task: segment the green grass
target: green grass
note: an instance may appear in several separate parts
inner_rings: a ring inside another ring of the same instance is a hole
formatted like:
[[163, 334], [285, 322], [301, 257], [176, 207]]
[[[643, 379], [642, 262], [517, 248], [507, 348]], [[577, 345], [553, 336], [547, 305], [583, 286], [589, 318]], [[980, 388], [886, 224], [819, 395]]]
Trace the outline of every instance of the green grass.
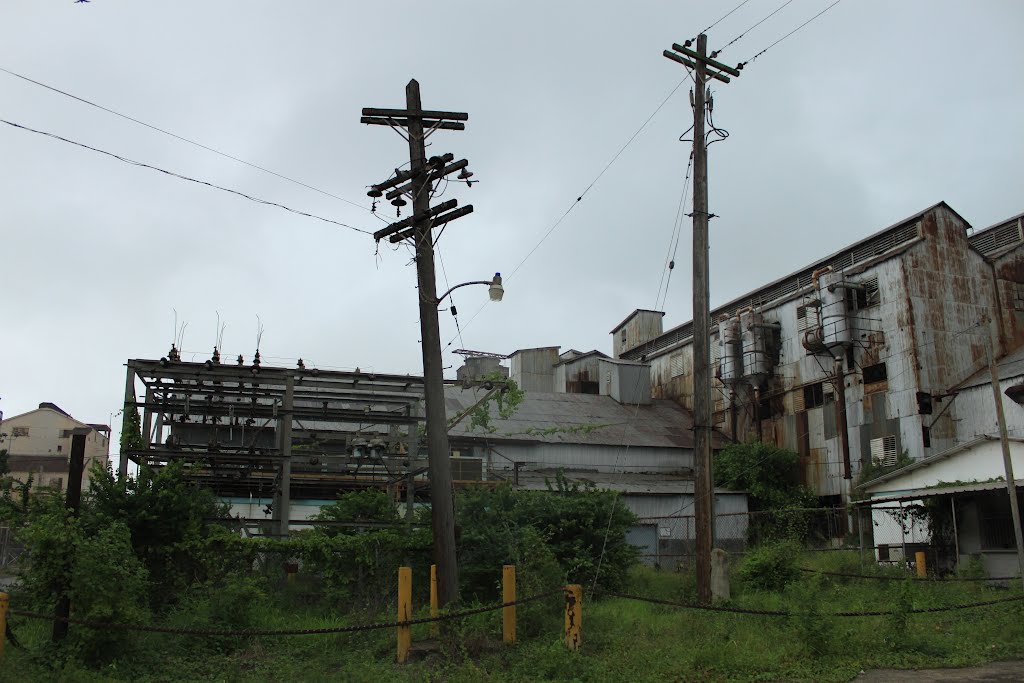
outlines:
[[[46, 644], [50, 624], [15, 618], [14, 628], [28, 650], [10, 649], [0, 669], [1, 681], [227, 681], [426, 681], [510, 683], [532, 681], [847, 681], [864, 668], [955, 667], [1002, 659], [1024, 659], [1024, 604], [1016, 603], [934, 614], [855, 618], [827, 617], [833, 611], [915, 608], [973, 602], [1017, 594], [980, 583], [927, 583], [857, 580], [804, 573], [781, 592], [756, 592], [734, 577], [732, 606], [794, 611], [802, 616], [786, 618], [714, 613], [615, 599], [587, 600], [584, 606], [584, 651], [568, 653], [561, 644], [560, 597], [520, 608], [522, 643], [510, 648], [501, 644], [499, 611], [457, 621], [444, 651], [402, 666], [394, 664], [395, 635], [390, 631], [320, 636], [295, 636], [241, 640], [143, 634], [128, 655], [98, 671], [87, 670], [71, 659], [53, 669], [46, 662], [59, 661]], [[308, 628], [393, 618], [393, 614], [343, 615], [313, 606], [293, 594], [272, 595], [256, 609], [252, 619], [264, 628]], [[634, 574], [632, 592], [670, 600], [691, 601], [695, 590], [692, 576], [639, 568]], [[828, 552], [800, 557], [800, 566], [844, 572], [900, 573], [862, 564], [854, 553]], [[426, 639], [428, 626], [416, 626], [413, 641]]]

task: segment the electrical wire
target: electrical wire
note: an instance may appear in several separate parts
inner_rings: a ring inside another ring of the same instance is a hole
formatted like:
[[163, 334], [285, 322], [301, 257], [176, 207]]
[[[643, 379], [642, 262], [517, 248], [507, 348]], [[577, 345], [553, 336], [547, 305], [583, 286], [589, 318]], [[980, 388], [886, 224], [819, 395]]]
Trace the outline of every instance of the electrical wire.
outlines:
[[[689, 159], [679, 203], [676, 214], [672, 235], [666, 260], [662, 273], [662, 281], [660, 281], [654, 310], [661, 310], [667, 300], [668, 290], [672, 272], [674, 268], [675, 259], [681, 238], [682, 226], [682, 218], [684, 214], [692, 168], [693, 158], [692, 153]], [[664, 297], [662, 297], [662, 284], [664, 284]]]
[[748, 33], [762, 24], [787, 6], [793, 2], [793, 0], [786, 0], [784, 3], [759, 21], [742, 32], [723, 46], [723, 47], [715, 51], [711, 55], [711, 59], [722, 53], [724, 50], [738, 41]]
[[815, 20], [827, 12], [843, 0], [835, 0], [831, 4], [794, 29], [777, 40], [756, 54], [751, 58], [741, 63], [739, 66], [744, 66], [755, 61], [759, 57]]
[[[447, 277], [446, 270], [441, 252], [439, 248], [436, 248], [436, 252], [440, 263], [445, 284], [446, 290], [450, 289], [450, 285]], [[462, 333], [457, 314], [453, 312], [453, 318], [455, 322], [457, 330], [457, 337], [462, 348], [465, 348], [465, 344], [462, 338]], [[451, 301], [451, 306], [453, 311], [457, 310], [452, 294], [448, 294]]]
[[[506, 282], [514, 276], [546, 240], [561, 224], [586, 195], [663, 108], [688, 79], [683, 79], [674, 87], [642, 124], [616, 153], [584, 190], [570, 205], [515, 267], [506, 278]], [[467, 322], [467, 329], [490, 302], [486, 300], [474, 313]], [[444, 346], [445, 350], [455, 342], [455, 337]], [[687, 76], [690, 81], [694, 80], [688, 69]]]
[[716, 26], [733, 13], [741, 8], [751, 0], [744, 0], [740, 4], [735, 7], [716, 21], [704, 29], [700, 34], [706, 34], [710, 30]]
[[[540, 246], [561, 223], [582, 199], [595, 185], [648, 125], [686, 81], [685, 79], [677, 84], [661, 102], [651, 114], [616, 153], [611, 159], [562, 215], [542, 237], [538, 242], [509, 274], [508, 278], [513, 277]], [[692, 78], [687, 71], [689, 77]]]
[[285, 205], [256, 197], [206, 181], [179, 174], [147, 163], [137, 161], [51, 133], [35, 129], [0, 118], [0, 122], [16, 128], [49, 137], [79, 147], [105, 155], [128, 164], [156, 171], [176, 178], [233, 194], [257, 203], [276, 207], [292, 213], [329, 223], [372, 236], [372, 232], [341, 222], [292, 208]]
[[367, 211], [371, 208], [345, 198], [246, 160], [221, 151], [217, 149], [138, 119], [55, 87], [41, 82], [0, 66], [0, 71], [22, 80], [70, 98], [108, 113], [205, 150], [292, 183]]

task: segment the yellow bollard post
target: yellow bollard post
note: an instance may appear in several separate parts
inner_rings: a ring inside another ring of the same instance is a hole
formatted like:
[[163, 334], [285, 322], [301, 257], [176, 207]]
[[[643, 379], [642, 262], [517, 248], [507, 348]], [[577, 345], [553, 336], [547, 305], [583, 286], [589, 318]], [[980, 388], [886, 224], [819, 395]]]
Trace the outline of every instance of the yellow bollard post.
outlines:
[[[412, 570], [408, 567], [400, 567], [398, 571], [398, 599], [397, 622], [407, 621], [412, 618]], [[405, 663], [408, 658], [412, 640], [411, 626], [397, 626], [397, 663]]]
[[[436, 618], [439, 613], [439, 608], [437, 584], [437, 566], [432, 564], [430, 570], [430, 614], [431, 618]], [[440, 622], [432, 622], [430, 626], [431, 636], [438, 637], [440, 633]]]
[[927, 578], [926, 557], [926, 553], [922, 551], [915, 552], [915, 554], [917, 577], [921, 578]]
[[571, 651], [578, 651], [582, 643], [582, 599], [583, 595], [582, 586], [577, 584], [565, 586], [566, 605], [565, 618], [565, 640], [567, 649]]
[[0, 592], [0, 661], [2, 661], [4, 653], [4, 646], [6, 639], [6, 622], [9, 603], [9, 595], [6, 593]]
[[[503, 603], [516, 602], [516, 570], [515, 565], [503, 565], [502, 600]], [[512, 644], [516, 642], [516, 605], [507, 606], [502, 609], [503, 641], [506, 643]]]

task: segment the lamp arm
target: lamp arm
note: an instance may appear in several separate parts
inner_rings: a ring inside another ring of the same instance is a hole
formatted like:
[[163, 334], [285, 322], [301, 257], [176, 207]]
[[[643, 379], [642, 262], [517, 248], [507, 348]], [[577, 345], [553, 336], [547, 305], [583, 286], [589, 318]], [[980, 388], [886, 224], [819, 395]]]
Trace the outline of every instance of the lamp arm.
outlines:
[[436, 300], [435, 305], [439, 304], [456, 289], [466, 286], [473, 285], [491, 285], [493, 281], [470, 281], [453, 286], [449, 289]]

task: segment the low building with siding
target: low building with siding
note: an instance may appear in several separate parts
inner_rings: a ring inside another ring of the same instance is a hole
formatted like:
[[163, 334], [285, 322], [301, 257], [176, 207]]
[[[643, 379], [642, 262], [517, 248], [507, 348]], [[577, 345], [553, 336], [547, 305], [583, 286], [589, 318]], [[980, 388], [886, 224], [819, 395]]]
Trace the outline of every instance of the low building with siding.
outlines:
[[[914, 550], [937, 545], [926, 524], [904, 512], [926, 500], [949, 510], [956, 530], [952, 548], [936, 548], [941, 568], [954, 569], [973, 558], [981, 561], [989, 576], [1002, 577], [1019, 575], [1014, 533], [1000, 439], [992, 435], [985, 435], [865, 483], [860, 489], [864, 494], [863, 504], [870, 507], [874, 530], [874, 543], [881, 561], [914, 561]], [[1024, 508], [1024, 439], [1015, 436], [1009, 442], [1018, 502]], [[902, 528], [892, 522], [902, 517]]]

